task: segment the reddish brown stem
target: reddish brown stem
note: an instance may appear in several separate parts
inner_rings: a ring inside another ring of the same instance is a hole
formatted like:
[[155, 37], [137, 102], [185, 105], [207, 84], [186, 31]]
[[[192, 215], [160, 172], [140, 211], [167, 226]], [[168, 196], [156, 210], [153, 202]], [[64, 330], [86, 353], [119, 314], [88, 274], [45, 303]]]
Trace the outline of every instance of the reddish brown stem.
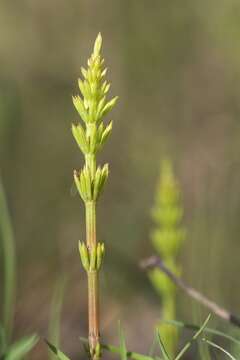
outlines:
[[[89, 342], [90, 352], [93, 358], [95, 358], [96, 348], [99, 342], [99, 293], [98, 276], [98, 272], [89, 270], [88, 275], [88, 299], [89, 333]], [[95, 248], [97, 243], [96, 238], [96, 205], [94, 201], [90, 201], [92, 202], [86, 203], [86, 239], [88, 248], [90, 252]]]

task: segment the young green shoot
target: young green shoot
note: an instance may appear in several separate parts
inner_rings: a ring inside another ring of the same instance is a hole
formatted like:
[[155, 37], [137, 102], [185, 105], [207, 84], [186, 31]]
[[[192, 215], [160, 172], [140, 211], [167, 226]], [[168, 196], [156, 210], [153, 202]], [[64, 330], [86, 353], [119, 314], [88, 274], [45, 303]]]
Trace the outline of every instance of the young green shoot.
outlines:
[[105, 99], [111, 85], [105, 80], [107, 70], [104, 66], [104, 60], [101, 56], [102, 40], [101, 33], [96, 38], [92, 55], [88, 61], [88, 65], [87, 69], [81, 68], [83, 79], [78, 80], [81, 96], [78, 95], [73, 97], [73, 103], [83, 123], [72, 124], [72, 133], [76, 142], [84, 156], [85, 163], [82, 169], [78, 171], [74, 170], [74, 180], [80, 196], [85, 205], [86, 227], [86, 241], [79, 243], [79, 251], [82, 264], [87, 274], [88, 280], [88, 307], [89, 329], [89, 348], [92, 359], [98, 359], [100, 356], [100, 344], [99, 339], [100, 335], [99, 286], [99, 274], [105, 250], [104, 244], [97, 241], [96, 226], [96, 204], [103, 189], [108, 176], [109, 170], [108, 163], [102, 166], [98, 166], [96, 161], [97, 153], [101, 150], [112, 130], [112, 121], [105, 125], [102, 119], [109, 113], [116, 103], [117, 97], [112, 98], [109, 102]]
[[[177, 256], [185, 237], [185, 230], [181, 224], [183, 213], [183, 207], [181, 203], [181, 196], [179, 184], [174, 174], [172, 164], [169, 160], [165, 159], [161, 164], [159, 183], [154, 207], [152, 211], [152, 216], [155, 223], [155, 227], [151, 235], [152, 242], [155, 249], [160, 256], [162, 260], [174, 274], [179, 274], [180, 270], [180, 266], [177, 262]], [[160, 269], [156, 268], [148, 272], [151, 281], [161, 298], [162, 320], [170, 320], [175, 318], [176, 312], [176, 286]], [[169, 354], [173, 357], [176, 352], [178, 337], [177, 329], [165, 323], [161, 323], [159, 327], [161, 338]]]

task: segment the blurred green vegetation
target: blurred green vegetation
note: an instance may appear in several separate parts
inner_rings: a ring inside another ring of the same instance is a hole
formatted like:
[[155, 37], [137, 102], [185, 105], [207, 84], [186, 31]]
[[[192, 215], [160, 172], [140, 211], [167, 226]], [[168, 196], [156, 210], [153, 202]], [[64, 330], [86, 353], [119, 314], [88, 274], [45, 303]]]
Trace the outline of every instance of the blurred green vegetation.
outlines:
[[[151, 238], [156, 254], [158, 254], [163, 262], [172, 272], [178, 276], [181, 272], [181, 267], [178, 261], [177, 257], [186, 237], [186, 231], [181, 224], [183, 216], [183, 208], [181, 202], [181, 193], [179, 184], [174, 174], [173, 165], [169, 159], [165, 159], [161, 161], [160, 172], [160, 179], [158, 185], [154, 206], [152, 210], [152, 216], [155, 226], [151, 233]], [[161, 306], [161, 321], [171, 320], [176, 318], [176, 305], [177, 295], [176, 288], [172, 281], [160, 270], [156, 268], [149, 272], [150, 279], [154, 287], [160, 296]], [[165, 323], [160, 323], [158, 328], [162, 340], [169, 355], [173, 358], [176, 354], [178, 347], [178, 333], [177, 328]]]
[[3, 283], [2, 290], [2, 295], [1, 299], [2, 305], [0, 322], [4, 335], [6, 346], [9, 344], [12, 334], [14, 313], [16, 285], [16, 260], [15, 247], [14, 234], [12, 225], [8, 209], [6, 197], [3, 186], [0, 179], [0, 246], [1, 262], [3, 265], [3, 276], [1, 276], [1, 282]]
[[15, 312], [16, 274], [16, 255], [15, 248], [14, 233], [8, 209], [6, 197], [0, 177], [0, 250], [2, 267], [1, 278], [2, 287], [1, 292], [2, 296], [1, 297], [0, 306], [2, 304], [0, 318], [0, 353], [1, 359], [10, 360], [21, 360], [35, 346], [38, 341], [38, 338], [36, 334], [30, 335], [23, 337], [23, 336], [15, 342], [12, 341], [13, 323]]
[[[85, 311], [85, 283], [77, 252], [77, 242], [84, 238], [84, 211], [74, 194], [72, 170], [83, 163], [71, 138], [70, 125], [77, 118], [71, 102], [71, 95], [76, 93], [75, 81], [80, 73], [80, 65], [86, 62], [92, 41], [100, 30], [104, 38], [104, 54], [110, 69], [109, 78], [113, 85], [112, 94], [119, 94], [120, 99], [115, 111], [113, 134], [102, 155], [102, 161], [108, 159], [111, 169], [108, 187], [99, 205], [98, 234], [106, 241], [107, 251], [102, 278], [103, 335], [111, 342], [114, 337], [117, 318], [121, 318], [131, 347], [141, 352], [150, 344], [152, 331], [145, 331], [154, 327], [160, 308], [159, 300], [147, 280], [138, 268], [138, 259], [151, 253], [148, 234], [152, 224], [149, 214], [153, 201], [155, 185], [157, 180], [159, 159], [167, 153], [176, 165], [176, 174], [182, 185], [184, 196], [185, 220], [189, 236], [189, 241], [182, 254], [183, 275], [190, 283], [233, 311], [238, 313], [239, 295], [238, 263], [240, 198], [239, 193], [240, 108], [238, 96], [240, 91], [239, 34], [240, 3], [236, 0], [195, 0], [147, 2], [143, 0], [92, 2], [80, 0], [37, 1], [25, 0], [21, 2], [2, 0], [0, 4], [0, 168], [9, 199], [9, 205], [17, 236], [19, 291], [17, 305], [15, 337], [25, 330], [37, 329], [43, 335], [47, 333], [49, 308], [54, 284], [59, 272], [67, 272], [70, 277], [63, 316], [63, 345], [67, 353], [77, 354], [76, 338], [86, 332], [87, 321]], [[181, 296], [178, 302], [180, 319], [191, 320], [194, 307]], [[46, 353], [45, 347], [40, 345], [32, 359], [42, 359]], [[139, 343], [138, 338], [142, 334], [145, 340]]]

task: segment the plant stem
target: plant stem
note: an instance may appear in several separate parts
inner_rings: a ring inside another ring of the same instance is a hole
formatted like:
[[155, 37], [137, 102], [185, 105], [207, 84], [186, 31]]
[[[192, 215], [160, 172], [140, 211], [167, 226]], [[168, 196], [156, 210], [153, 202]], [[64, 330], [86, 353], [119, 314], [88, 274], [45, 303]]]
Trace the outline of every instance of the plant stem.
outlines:
[[[99, 342], [99, 296], [98, 275], [98, 271], [94, 270], [94, 271], [89, 270], [88, 275], [88, 298], [89, 332], [89, 344], [91, 353], [95, 353], [96, 346]], [[90, 201], [85, 203], [86, 209], [86, 241], [90, 254], [97, 245], [96, 234], [96, 205], [95, 201]], [[90, 169], [91, 176], [93, 179], [96, 169], [96, 158], [95, 154], [86, 154], [85, 159], [86, 166]], [[90, 133], [95, 124], [89, 124], [87, 127], [87, 135], [90, 135]]]
[[85, 162], [88, 167], [89, 167], [91, 174], [91, 175], [93, 178], [96, 170], [96, 156], [93, 154], [87, 154], [85, 157]]
[[[130, 351], [127, 351], [127, 358], [134, 360], [153, 360], [154, 358], [150, 356], [146, 355], [142, 355], [142, 354]], [[122, 350], [121, 347], [117, 347], [112, 345], [106, 344], [102, 344], [101, 342], [101, 347], [106, 350], [112, 353], [115, 353], [120, 355], [122, 354]], [[85, 345], [88, 341], [88, 340], [82, 337], [80, 337], [80, 339]], [[158, 358], [158, 360], [163, 360], [160, 358]]]
[[[88, 273], [88, 301], [89, 323], [89, 341], [90, 350], [93, 354], [99, 341], [99, 296], [98, 275], [98, 271], [94, 270], [94, 271], [89, 270]], [[86, 240], [88, 249], [90, 253], [96, 248], [96, 204], [94, 201], [86, 202]]]
[[94, 353], [99, 341], [99, 301], [98, 276], [98, 272], [96, 271], [89, 271], [88, 274], [88, 300], [89, 322], [89, 341], [90, 351], [92, 350]]
[[95, 245], [96, 247], [96, 204], [94, 201], [90, 201], [85, 204], [86, 212], [86, 240], [88, 249], [91, 250]]

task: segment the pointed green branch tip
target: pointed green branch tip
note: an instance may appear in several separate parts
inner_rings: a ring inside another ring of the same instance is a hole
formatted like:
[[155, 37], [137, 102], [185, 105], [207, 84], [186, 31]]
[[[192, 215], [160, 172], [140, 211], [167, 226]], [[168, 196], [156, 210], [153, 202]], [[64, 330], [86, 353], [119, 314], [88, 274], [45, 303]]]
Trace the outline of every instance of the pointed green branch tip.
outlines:
[[102, 37], [100, 31], [99, 34], [98, 34], [94, 44], [94, 49], [93, 53], [95, 57], [100, 55], [100, 53], [102, 45]]
[[105, 251], [103, 243], [99, 243], [91, 248], [91, 249], [88, 248], [84, 242], [79, 242], [79, 249], [80, 257], [83, 267], [84, 268], [86, 272], [93, 271], [99, 271], [101, 267]]
[[88, 250], [84, 242], [80, 242], [79, 240], [79, 248], [80, 258], [83, 266], [85, 270], [86, 271], [88, 272], [90, 267], [90, 263], [89, 254]]

